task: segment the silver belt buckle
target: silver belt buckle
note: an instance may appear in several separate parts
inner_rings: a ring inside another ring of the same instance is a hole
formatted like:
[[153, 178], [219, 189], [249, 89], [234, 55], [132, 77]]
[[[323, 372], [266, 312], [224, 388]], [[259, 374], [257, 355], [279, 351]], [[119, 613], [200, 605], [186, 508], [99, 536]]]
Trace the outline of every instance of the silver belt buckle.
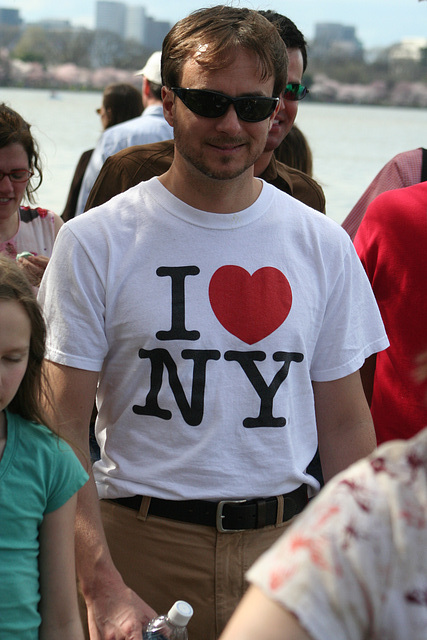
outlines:
[[222, 525], [222, 521], [225, 517], [223, 511], [224, 505], [229, 504], [236, 504], [248, 502], [245, 498], [240, 500], [224, 500], [219, 502], [217, 506], [216, 515], [216, 527], [219, 532], [238, 532], [245, 531], [245, 529], [224, 529]]

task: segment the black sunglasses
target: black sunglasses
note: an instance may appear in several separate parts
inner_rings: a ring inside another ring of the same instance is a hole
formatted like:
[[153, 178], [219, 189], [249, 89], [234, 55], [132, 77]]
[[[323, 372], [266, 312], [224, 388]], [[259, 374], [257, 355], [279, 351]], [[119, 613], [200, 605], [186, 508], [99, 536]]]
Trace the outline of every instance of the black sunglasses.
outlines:
[[282, 94], [283, 98], [287, 100], [294, 101], [298, 101], [303, 99], [309, 92], [306, 86], [302, 85], [298, 83], [288, 83], [285, 88]]
[[182, 101], [187, 108], [198, 115], [209, 118], [217, 118], [223, 116], [226, 112], [231, 104], [233, 105], [238, 117], [242, 120], [248, 122], [259, 122], [268, 118], [274, 111], [280, 98], [260, 96], [252, 96], [232, 97], [218, 92], [206, 90], [175, 87], [170, 88]]

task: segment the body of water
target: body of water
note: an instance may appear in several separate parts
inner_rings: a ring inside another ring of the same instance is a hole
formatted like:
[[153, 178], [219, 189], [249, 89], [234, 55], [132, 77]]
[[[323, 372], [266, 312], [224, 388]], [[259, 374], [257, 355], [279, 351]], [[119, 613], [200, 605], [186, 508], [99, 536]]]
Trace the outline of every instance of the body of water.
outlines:
[[[325, 190], [328, 216], [340, 224], [367, 186], [382, 166], [397, 153], [422, 146], [427, 147], [427, 110], [353, 105], [330, 105], [301, 102], [297, 122], [309, 141], [313, 152], [315, 178]], [[101, 105], [102, 94], [95, 92], [59, 92], [53, 95], [49, 90], [0, 88], [0, 99], [16, 110], [31, 124], [42, 153], [44, 172], [44, 182], [36, 193], [38, 204], [61, 214], [64, 207], [75, 167], [82, 152], [94, 146], [101, 133], [100, 119], [94, 110]]]

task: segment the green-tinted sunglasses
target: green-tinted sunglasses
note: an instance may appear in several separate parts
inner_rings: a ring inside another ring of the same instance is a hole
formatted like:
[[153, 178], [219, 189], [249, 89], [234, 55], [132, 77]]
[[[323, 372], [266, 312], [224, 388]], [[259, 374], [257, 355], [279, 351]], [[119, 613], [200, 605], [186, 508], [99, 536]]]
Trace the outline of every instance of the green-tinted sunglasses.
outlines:
[[287, 100], [294, 101], [298, 101], [303, 99], [309, 92], [306, 86], [302, 85], [298, 83], [288, 83], [285, 88], [282, 94], [283, 98]]

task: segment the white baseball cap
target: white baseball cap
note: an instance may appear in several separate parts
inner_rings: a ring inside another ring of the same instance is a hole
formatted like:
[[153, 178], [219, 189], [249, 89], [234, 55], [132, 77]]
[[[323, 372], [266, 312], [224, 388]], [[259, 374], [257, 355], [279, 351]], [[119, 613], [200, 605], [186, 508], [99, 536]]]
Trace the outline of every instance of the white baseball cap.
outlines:
[[147, 80], [159, 85], [162, 85], [161, 72], [161, 51], [156, 51], [149, 57], [144, 67], [138, 71], [137, 71], [135, 75], [143, 75]]

